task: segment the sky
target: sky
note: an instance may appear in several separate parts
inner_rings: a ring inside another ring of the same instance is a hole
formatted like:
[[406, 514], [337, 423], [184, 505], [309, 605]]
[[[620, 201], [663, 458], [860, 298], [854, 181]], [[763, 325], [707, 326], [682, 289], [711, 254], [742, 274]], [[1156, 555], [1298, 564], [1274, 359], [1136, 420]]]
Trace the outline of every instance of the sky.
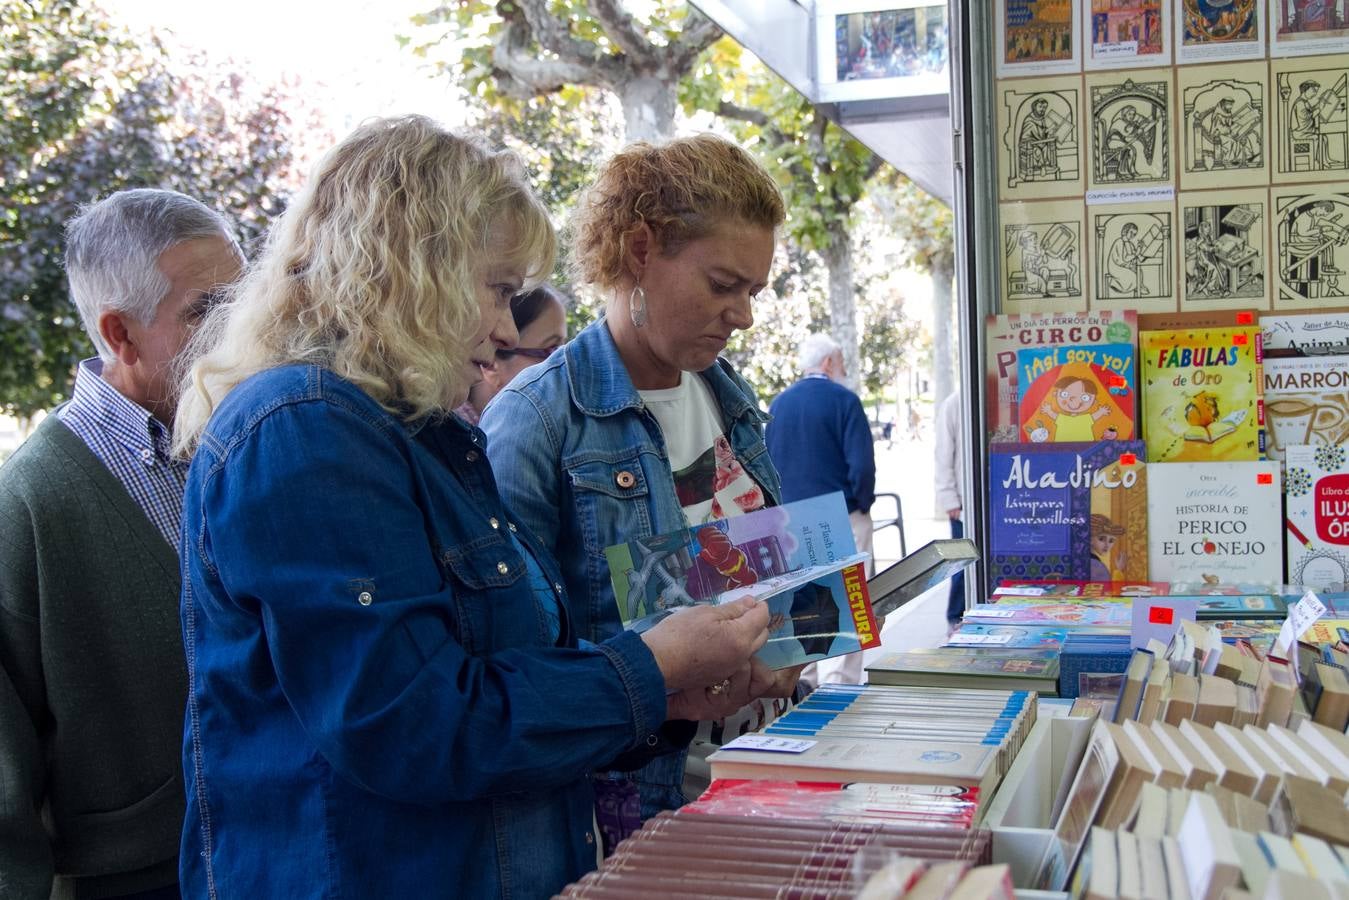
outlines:
[[202, 50], [217, 59], [233, 59], [260, 81], [298, 75], [303, 86], [316, 93], [335, 133], [343, 133], [369, 116], [418, 111], [455, 125], [458, 121], [457, 104], [445, 78], [435, 78], [411, 52], [398, 46], [395, 35], [412, 33], [409, 17], [434, 5], [435, 0], [231, 0], [225, 3], [186, 3], [181, 0], [105, 0], [104, 7], [114, 19], [139, 30], [151, 27], [169, 33], [186, 47]]

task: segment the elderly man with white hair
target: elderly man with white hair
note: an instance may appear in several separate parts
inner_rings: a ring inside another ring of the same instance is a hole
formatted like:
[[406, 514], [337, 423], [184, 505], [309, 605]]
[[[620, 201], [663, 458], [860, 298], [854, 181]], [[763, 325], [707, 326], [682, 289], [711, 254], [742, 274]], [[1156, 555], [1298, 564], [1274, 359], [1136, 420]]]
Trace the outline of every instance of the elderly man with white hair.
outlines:
[[[780, 394], [769, 407], [772, 418], [766, 429], [766, 442], [770, 457], [781, 477], [783, 503], [839, 491], [844, 495], [858, 550], [871, 553], [873, 528], [870, 514], [875, 488], [874, 448], [865, 412], [858, 396], [841, 383], [847, 374], [841, 346], [830, 336], [817, 333], [809, 335], [800, 346], [797, 359], [803, 377]], [[802, 681], [816, 686], [823, 683], [861, 683], [863, 658], [860, 652], [826, 660], [804, 670]]]
[[179, 357], [195, 324], [240, 272], [243, 259], [226, 220], [203, 204], [177, 192], [143, 189], [118, 192], [84, 209], [67, 224], [66, 268], [72, 297], [99, 356], [80, 363], [71, 395], [0, 468], [0, 680], [0, 897], [177, 898], [178, 854], [185, 798], [180, 756], [187, 681], [179, 618], [179, 528], [187, 464], [169, 456]]

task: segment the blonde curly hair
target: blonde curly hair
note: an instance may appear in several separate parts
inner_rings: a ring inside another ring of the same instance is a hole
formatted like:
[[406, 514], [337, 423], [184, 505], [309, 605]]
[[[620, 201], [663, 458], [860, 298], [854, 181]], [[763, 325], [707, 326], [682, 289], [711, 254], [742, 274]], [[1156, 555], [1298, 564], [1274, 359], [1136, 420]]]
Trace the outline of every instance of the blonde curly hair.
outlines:
[[175, 428], [175, 451], [190, 455], [215, 408], [232, 388], [260, 370], [290, 363], [318, 363], [358, 385], [385, 408], [409, 421], [444, 412], [468, 387], [463, 373], [479, 323], [476, 267], [485, 257], [522, 267], [529, 287], [550, 273], [557, 247], [546, 210], [529, 187], [516, 156], [491, 150], [475, 137], [452, 133], [422, 115], [374, 120], [362, 125], [321, 160], [305, 188], [275, 224], [262, 253], [233, 292], [231, 300], [212, 311], [189, 345]]
[[584, 193], [571, 218], [572, 263], [576, 279], [608, 290], [622, 285], [628, 275], [624, 260], [630, 234], [643, 222], [651, 229], [662, 256], [674, 256], [689, 243], [707, 236], [728, 221], [775, 229], [785, 220], [785, 207], [779, 188], [762, 165], [741, 147], [714, 135], [705, 134], [671, 141], [658, 146], [642, 142], [631, 144], [604, 163], [594, 183]]

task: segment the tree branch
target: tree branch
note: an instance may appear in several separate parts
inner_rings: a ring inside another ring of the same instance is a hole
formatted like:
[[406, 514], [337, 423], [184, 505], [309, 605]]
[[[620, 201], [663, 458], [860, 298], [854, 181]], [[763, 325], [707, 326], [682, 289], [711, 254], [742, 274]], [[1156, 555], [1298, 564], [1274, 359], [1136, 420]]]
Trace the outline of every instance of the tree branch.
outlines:
[[657, 49], [650, 41], [631, 15], [614, 0], [589, 0], [589, 9], [602, 26], [606, 34], [620, 51], [629, 58], [635, 66], [645, 68], [657, 66], [660, 60]]
[[605, 83], [598, 66], [560, 60], [542, 59], [528, 49], [530, 29], [528, 25], [518, 20], [508, 20], [492, 46], [492, 63], [499, 85], [506, 94], [522, 99], [558, 91], [567, 84], [597, 85]]
[[719, 116], [745, 122], [764, 128], [770, 128], [770, 119], [768, 115], [760, 110], [743, 107], [727, 100], [720, 100], [715, 111]]
[[[598, 64], [605, 54], [596, 44], [573, 37], [564, 19], [554, 15], [549, 9], [547, 0], [511, 0], [511, 4], [521, 12], [535, 41], [544, 49], [556, 55], [561, 62], [568, 65], [591, 66]], [[500, 13], [509, 23], [518, 24], [520, 20], [510, 12]], [[586, 83], [593, 82], [594, 78], [587, 78]]]
[[685, 25], [678, 38], [672, 41], [666, 49], [666, 57], [669, 71], [682, 74], [688, 70], [699, 55], [719, 39], [724, 34], [720, 27], [697, 9], [690, 7], [688, 16], [685, 21]]

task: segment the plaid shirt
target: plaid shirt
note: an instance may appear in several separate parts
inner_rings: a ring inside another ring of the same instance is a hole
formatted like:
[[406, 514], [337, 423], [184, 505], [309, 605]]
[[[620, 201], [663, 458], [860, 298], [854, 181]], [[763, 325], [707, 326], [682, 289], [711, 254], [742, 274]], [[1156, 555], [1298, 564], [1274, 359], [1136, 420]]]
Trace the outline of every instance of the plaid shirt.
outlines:
[[176, 549], [179, 545], [181, 516], [188, 462], [175, 460], [170, 455], [171, 435], [169, 429], [102, 379], [102, 361], [95, 358], [81, 362], [78, 368], [72, 399], [56, 411], [59, 420], [84, 441], [94, 455], [111, 471], [167, 541]]

